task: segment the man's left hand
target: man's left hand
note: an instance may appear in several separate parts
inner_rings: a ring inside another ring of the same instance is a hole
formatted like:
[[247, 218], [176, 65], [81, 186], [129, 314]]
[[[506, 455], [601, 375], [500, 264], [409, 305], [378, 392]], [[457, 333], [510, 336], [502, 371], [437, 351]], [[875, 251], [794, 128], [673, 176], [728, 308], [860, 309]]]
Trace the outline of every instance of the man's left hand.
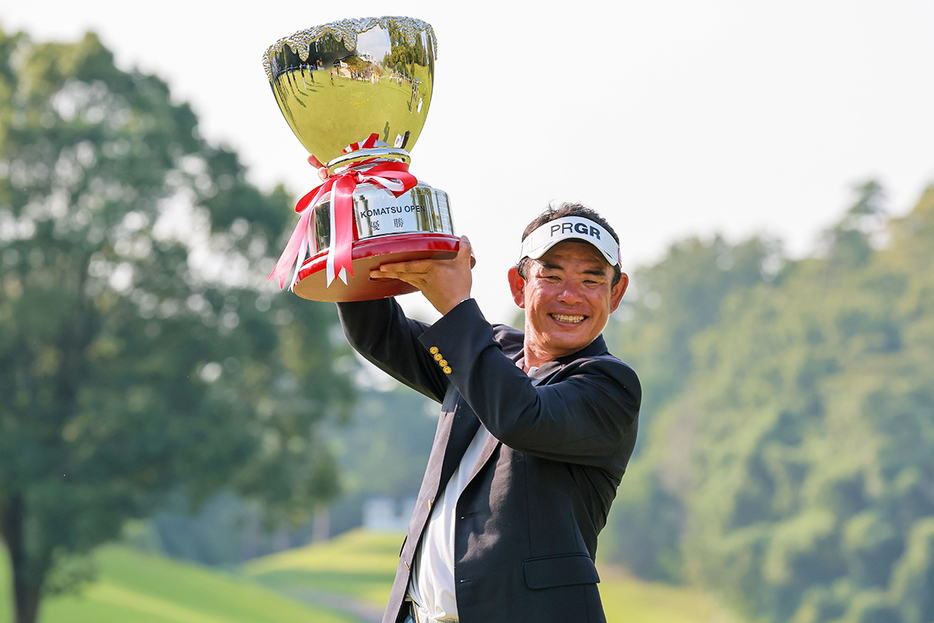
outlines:
[[370, 279], [384, 279], [391, 278], [398, 279], [418, 288], [426, 298], [440, 313], [445, 314], [471, 295], [472, 280], [471, 269], [475, 262], [472, 256], [470, 242], [466, 236], [461, 236], [457, 256], [448, 260], [429, 259], [385, 264], [370, 273]]

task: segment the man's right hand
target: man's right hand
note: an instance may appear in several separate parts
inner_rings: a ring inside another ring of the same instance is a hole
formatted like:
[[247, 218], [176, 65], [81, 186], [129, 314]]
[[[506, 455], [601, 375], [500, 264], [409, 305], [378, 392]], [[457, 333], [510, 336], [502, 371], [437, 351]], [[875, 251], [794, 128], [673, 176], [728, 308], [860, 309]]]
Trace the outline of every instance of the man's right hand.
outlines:
[[[420, 260], [385, 264], [370, 273], [370, 279], [398, 279], [418, 288], [439, 312], [445, 314], [465, 299], [469, 298], [472, 285], [472, 275], [471, 270], [476, 263], [469, 240], [466, 236], [461, 236], [457, 256], [449, 260]], [[309, 155], [308, 163], [317, 168], [319, 178], [325, 182], [329, 177], [329, 169], [313, 155]]]
[[472, 256], [470, 242], [466, 236], [461, 236], [457, 256], [449, 260], [430, 259], [384, 264], [370, 273], [370, 279], [381, 279], [392, 278], [401, 280], [419, 289], [428, 300], [440, 313], [445, 314], [461, 302], [471, 296], [472, 278], [471, 270], [476, 261]]

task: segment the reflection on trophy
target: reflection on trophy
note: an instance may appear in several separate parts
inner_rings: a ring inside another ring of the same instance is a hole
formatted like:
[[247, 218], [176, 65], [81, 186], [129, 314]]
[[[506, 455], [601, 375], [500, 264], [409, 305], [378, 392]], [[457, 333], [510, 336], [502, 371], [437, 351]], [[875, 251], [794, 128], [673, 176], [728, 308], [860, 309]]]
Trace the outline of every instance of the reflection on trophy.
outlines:
[[384, 263], [419, 259], [455, 257], [457, 246], [446, 193], [417, 180], [408, 172], [409, 152], [421, 133], [432, 96], [436, 41], [431, 25], [409, 17], [383, 17], [339, 21], [298, 32], [275, 43], [265, 53], [265, 68], [279, 108], [298, 139], [319, 162], [326, 163], [330, 178], [298, 201], [299, 223], [270, 278], [278, 278], [281, 288], [288, 281], [299, 296], [318, 301], [350, 301], [376, 299], [414, 291], [412, 287], [398, 280], [369, 281], [369, 272]]

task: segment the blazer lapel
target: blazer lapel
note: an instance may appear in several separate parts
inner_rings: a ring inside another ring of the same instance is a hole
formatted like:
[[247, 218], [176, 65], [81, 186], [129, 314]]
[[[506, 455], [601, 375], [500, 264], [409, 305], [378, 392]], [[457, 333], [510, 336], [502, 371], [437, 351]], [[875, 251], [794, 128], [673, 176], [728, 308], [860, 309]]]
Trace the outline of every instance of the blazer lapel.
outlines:
[[500, 441], [491, 434], [489, 434], [479, 457], [471, 473], [468, 483], [468, 486], [477, 474], [490, 459], [501, 443]]
[[[458, 406], [442, 470], [442, 486], [446, 483], [459, 463], [467, 447], [479, 428], [479, 421], [471, 410], [462, 405]], [[534, 387], [544, 383], [569, 362], [581, 356], [591, 356], [606, 352], [605, 340], [600, 335], [584, 349], [567, 357], [546, 363], [529, 375]], [[491, 458], [501, 443], [494, 435], [489, 436], [468, 481], [468, 485]], [[521, 349], [509, 358], [521, 365], [523, 352]], [[469, 418], [462, 414], [460, 423], [456, 419], [458, 414], [469, 413]]]
[[[490, 435], [486, 441], [468, 482], [472, 481], [479, 471], [485, 466], [502, 442], [492, 435]], [[556, 362], [550, 362], [533, 373], [530, 377], [534, 387], [544, 382], [555, 372], [561, 368], [563, 364]]]
[[443, 489], [460, 462], [466, 450], [480, 426], [479, 420], [469, 407], [464, 403], [458, 402], [453, 413], [450, 417], [450, 429], [444, 453], [440, 475], [439, 490]]

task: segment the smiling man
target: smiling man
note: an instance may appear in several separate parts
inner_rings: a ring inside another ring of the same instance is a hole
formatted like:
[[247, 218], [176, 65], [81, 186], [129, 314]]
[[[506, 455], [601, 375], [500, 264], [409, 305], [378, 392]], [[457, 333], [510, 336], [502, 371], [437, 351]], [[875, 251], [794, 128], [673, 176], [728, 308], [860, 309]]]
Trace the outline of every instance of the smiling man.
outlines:
[[545, 210], [524, 232], [518, 264], [509, 269], [508, 279], [515, 302], [525, 311], [525, 332], [486, 322], [471, 295], [471, 245], [463, 237], [457, 258], [383, 265], [370, 278], [396, 278], [417, 286], [443, 316], [431, 326], [407, 318], [393, 299], [337, 305], [346, 334], [353, 348], [395, 378], [441, 403], [441, 417], [382, 623], [453, 621], [468, 623], [525, 622], [605, 622], [597, 585], [599, 579], [594, 563], [598, 538], [634, 447], [642, 391], [634, 370], [609, 353], [600, 332], [626, 292], [628, 278], [620, 267], [618, 237], [606, 221], [595, 212], [576, 204]]

